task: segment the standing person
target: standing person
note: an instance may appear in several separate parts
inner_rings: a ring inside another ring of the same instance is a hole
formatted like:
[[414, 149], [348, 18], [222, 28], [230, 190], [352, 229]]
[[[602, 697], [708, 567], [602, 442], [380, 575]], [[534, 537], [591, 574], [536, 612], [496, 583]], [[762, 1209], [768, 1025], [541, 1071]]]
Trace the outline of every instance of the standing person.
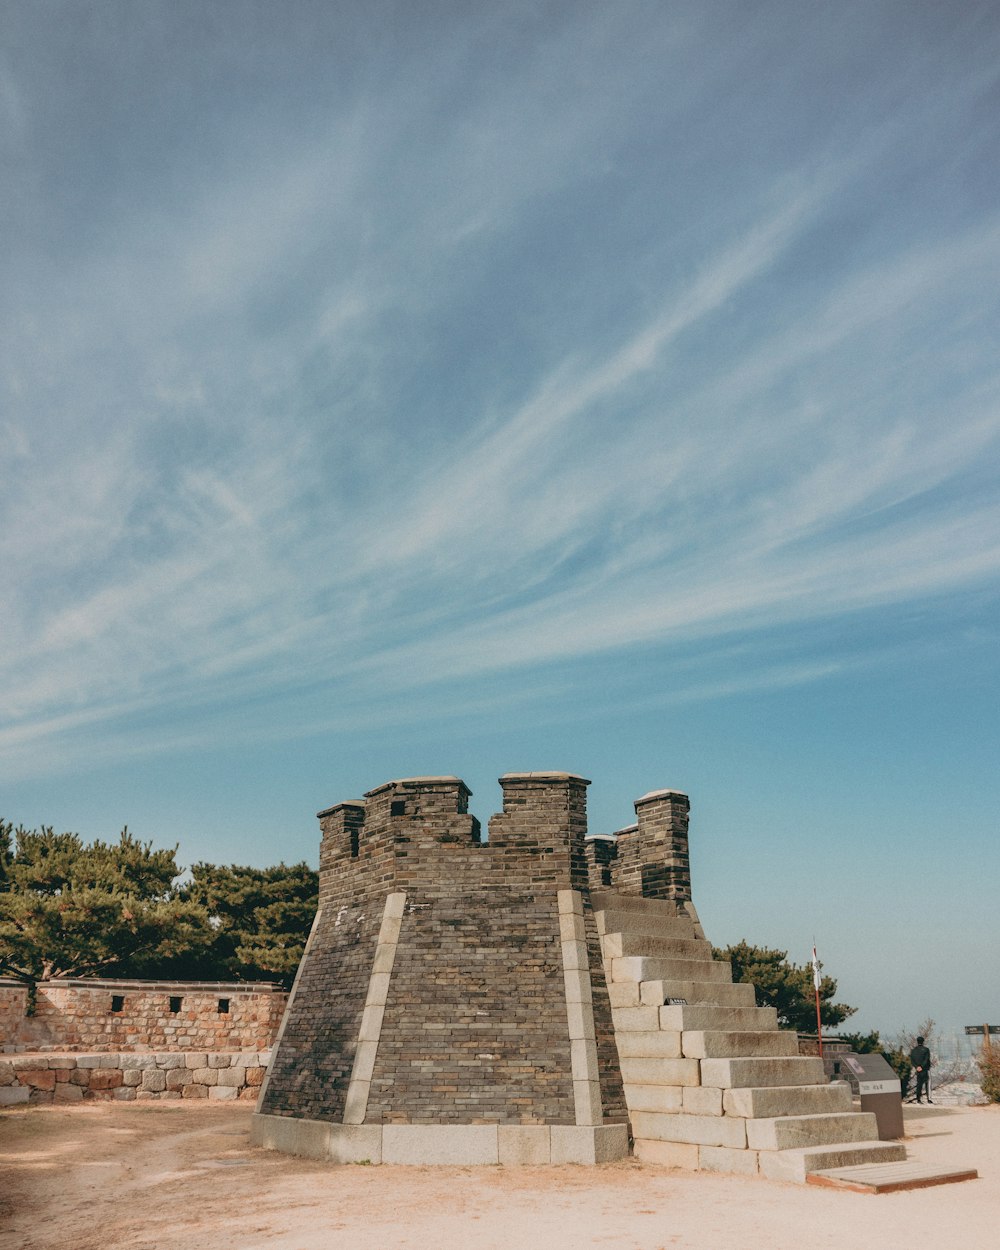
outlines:
[[918, 1036], [914, 1047], [911, 1051], [909, 1057], [916, 1075], [916, 1102], [920, 1104], [922, 1091], [927, 1095], [927, 1103], [933, 1105], [929, 1095], [929, 1073], [931, 1066], [931, 1057], [929, 1049], [925, 1044], [924, 1037]]

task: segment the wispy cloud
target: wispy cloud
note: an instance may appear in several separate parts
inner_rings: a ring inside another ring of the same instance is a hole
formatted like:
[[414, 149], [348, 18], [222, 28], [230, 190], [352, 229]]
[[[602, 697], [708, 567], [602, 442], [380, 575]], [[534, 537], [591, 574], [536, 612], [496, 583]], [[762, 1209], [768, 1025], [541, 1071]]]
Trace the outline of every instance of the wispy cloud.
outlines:
[[[731, 50], [705, 78], [686, 57], [690, 27], [657, 26], [655, 54], [634, 60], [641, 40], [628, 23], [596, 10], [467, 82], [482, 53], [483, 26], [466, 24], [427, 62], [400, 63], [396, 90], [361, 90], [301, 126], [241, 139], [252, 156], [179, 184], [173, 199], [116, 214], [91, 229], [66, 267], [30, 242], [0, 304], [4, 397], [0, 678], [5, 694], [0, 740], [13, 773], [47, 770], [62, 760], [212, 740], [219, 734], [288, 734], [311, 689], [333, 690], [350, 715], [381, 715], [411, 691], [469, 689], [493, 672], [525, 674], [524, 699], [545, 688], [544, 669], [632, 648], [698, 646], [707, 668], [677, 690], [708, 696], [749, 682], [707, 663], [727, 640], [995, 584], [1000, 567], [1000, 508], [988, 464], [1000, 435], [999, 376], [984, 325], [995, 327], [1000, 228], [992, 206], [938, 220], [932, 213], [891, 237], [892, 203], [879, 212], [888, 143], [906, 124], [866, 126], [862, 108], [801, 157], [789, 132], [787, 150], [732, 160], [732, 192], [722, 201], [672, 131], [681, 116], [700, 138], [730, 143], [721, 121], [693, 106], [718, 90]], [[783, 666], [763, 663], [753, 682], [809, 681], [831, 670], [813, 657]], [[286, 709], [263, 731], [237, 711], [251, 695]], [[844, 248], [845, 226], [863, 203], [872, 246]], [[983, 70], [974, 91], [959, 74], [953, 116], [976, 108]], [[610, 61], [636, 67], [611, 94], [597, 89]], [[0, 77], [3, 98], [21, 99], [15, 78]], [[778, 124], [765, 102], [755, 123]]]

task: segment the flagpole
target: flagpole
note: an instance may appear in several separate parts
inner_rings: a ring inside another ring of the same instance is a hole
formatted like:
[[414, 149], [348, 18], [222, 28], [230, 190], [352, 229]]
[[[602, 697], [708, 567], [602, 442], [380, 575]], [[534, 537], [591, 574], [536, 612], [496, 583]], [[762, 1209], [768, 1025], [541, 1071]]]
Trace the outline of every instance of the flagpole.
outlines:
[[820, 970], [822, 966], [818, 960], [815, 942], [812, 953], [812, 963], [817, 1025], [819, 1056], [822, 1060], [824, 1055], [823, 1048], [820, 997], [820, 987], [821, 981]]

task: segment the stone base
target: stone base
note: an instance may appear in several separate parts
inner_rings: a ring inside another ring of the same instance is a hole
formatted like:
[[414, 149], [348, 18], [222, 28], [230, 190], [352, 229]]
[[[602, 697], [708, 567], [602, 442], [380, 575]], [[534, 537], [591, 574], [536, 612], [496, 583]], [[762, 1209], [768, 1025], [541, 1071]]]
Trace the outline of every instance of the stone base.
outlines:
[[484, 1165], [599, 1164], [628, 1157], [628, 1135], [625, 1123], [600, 1126], [548, 1125], [347, 1125], [256, 1113], [251, 1124], [251, 1143], [258, 1147], [338, 1163], [377, 1163], [411, 1165]]

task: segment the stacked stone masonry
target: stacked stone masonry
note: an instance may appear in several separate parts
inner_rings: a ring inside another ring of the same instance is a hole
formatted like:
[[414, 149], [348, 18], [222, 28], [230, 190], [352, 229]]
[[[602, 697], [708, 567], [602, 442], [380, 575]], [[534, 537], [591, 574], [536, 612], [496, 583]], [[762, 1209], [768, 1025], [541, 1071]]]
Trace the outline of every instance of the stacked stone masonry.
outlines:
[[43, 1103], [70, 1104], [88, 1100], [144, 1101], [183, 1099], [199, 1099], [217, 1101], [257, 1099], [269, 1059], [269, 1053], [170, 1052], [166, 1053], [20, 1054], [0, 1058], [0, 1107]]
[[635, 803], [637, 822], [612, 836], [586, 837], [586, 780], [569, 773], [521, 773], [502, 776], [503, 810], [489, 821], [487, 842], [468, 809], [469, 789], [455, 776], [397, 780], [319, 814], [322, 829], [320, 908], [275, 1046], [254, 1121], [254, 1141], [267, 1147], [345, 1162], [601, 1162], [627, 1153], [631, 1128], [637, 1156], [675, 1166], [744, 1172], [800, 1180], [817, 1168], [903, 1157], [901, 1144], [877, 1142], [873, 1117], [854, 1113], [847, 1087], [826, 1084], [819, 1061], [798, 1056], [795, 1035], [779, 1032], [773, 1012], [756, 1007], [753, 986], [732, 984], [730, 965], [715, 961], [691, 901], [687, 796], [673, 790], [650, 791]]
[[118, 980], [68, 979], [38, 983], [34, 1014], [27, 1015], [28, 993], [24, 984], [0, 980], [0, 1050], [8, 1053], [22, 1051], [200, 1051], [261, 1051], [271, 1048], [288, 996], [277, 984], [265, 983], [146, 982]]

